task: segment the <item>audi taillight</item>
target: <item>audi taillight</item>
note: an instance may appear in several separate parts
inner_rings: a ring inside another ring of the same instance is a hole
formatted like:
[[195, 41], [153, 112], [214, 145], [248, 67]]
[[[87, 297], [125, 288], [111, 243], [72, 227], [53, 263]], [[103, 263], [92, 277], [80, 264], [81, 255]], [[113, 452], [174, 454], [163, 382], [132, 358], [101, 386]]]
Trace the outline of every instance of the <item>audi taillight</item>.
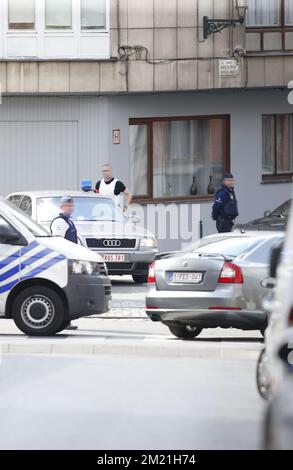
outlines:
[[155, 268], [155, 262], [154, 262], [150, 265], [149, 269], [148, 278], [148, 283], [151, 284], [156, 283]]
[[241, 268], [235, 264], [231, 262], [225, 262], [221, 271], [218, 282], [226, 284], [226, 283], [239, 284], [243, 284], [243, 276]]

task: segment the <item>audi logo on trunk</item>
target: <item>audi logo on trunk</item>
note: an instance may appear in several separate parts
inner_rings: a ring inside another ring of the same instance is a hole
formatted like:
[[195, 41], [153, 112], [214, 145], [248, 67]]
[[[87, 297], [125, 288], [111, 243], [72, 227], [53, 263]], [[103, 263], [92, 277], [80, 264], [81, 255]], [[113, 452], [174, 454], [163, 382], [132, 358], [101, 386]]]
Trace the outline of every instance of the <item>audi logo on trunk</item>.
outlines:
[[122, 244], [120, 240], [104, 240], [103, 243], [104, 247], [109, 248], [119, 248], [121, 245]]

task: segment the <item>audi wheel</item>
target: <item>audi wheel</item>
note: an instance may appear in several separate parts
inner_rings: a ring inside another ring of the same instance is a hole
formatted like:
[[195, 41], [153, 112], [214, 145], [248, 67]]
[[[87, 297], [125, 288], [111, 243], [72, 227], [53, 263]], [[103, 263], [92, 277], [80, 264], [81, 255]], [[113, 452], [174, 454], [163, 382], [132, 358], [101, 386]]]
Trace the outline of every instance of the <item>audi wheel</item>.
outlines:
[[31, 336], [50, 336], [55, 334], [58, 332], [64, 321], [65, 313], [63, 302], [59, 295], [50, 288], [42, 286], [34, 286], [25, 289], [17, 295], [12, 306], [12, 316], [17, 327], [24, 333]]

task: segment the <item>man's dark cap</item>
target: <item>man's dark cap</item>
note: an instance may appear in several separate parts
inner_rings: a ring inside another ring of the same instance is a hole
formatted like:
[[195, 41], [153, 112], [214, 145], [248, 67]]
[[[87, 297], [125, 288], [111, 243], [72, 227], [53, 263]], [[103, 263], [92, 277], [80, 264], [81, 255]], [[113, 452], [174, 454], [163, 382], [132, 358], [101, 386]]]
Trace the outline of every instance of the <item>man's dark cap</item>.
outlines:
[[232, 173], [225, 173], [224, 176], [224, 180], [234, 180], [234, 177]]
[[64, 204], [73, 204], [74, 202], [72, 197], [70, 196], [63, 196], [61, 199], [60, 203], [61, 205]]

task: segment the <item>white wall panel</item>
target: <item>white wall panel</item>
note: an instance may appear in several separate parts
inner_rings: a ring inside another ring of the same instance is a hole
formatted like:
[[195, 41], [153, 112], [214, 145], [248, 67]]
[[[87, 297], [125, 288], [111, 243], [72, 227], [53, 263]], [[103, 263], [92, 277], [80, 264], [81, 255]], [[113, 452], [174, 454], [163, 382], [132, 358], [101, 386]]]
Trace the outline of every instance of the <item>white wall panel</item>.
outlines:
[[83, 98], [35, 98], [31, 97], [15, 98], [5, 97], [0, 108], [0, 159], [1, 163], [0, 182], [0, 194], [4, 196], [13, 191], [35, 189], [63, 189], [74, 190], [79, 189], [81, 178], [92, 178], [94, 182], [100, 177], [102, 164], [108, 160], [108, 103], [106, 98], [91, 97]]

